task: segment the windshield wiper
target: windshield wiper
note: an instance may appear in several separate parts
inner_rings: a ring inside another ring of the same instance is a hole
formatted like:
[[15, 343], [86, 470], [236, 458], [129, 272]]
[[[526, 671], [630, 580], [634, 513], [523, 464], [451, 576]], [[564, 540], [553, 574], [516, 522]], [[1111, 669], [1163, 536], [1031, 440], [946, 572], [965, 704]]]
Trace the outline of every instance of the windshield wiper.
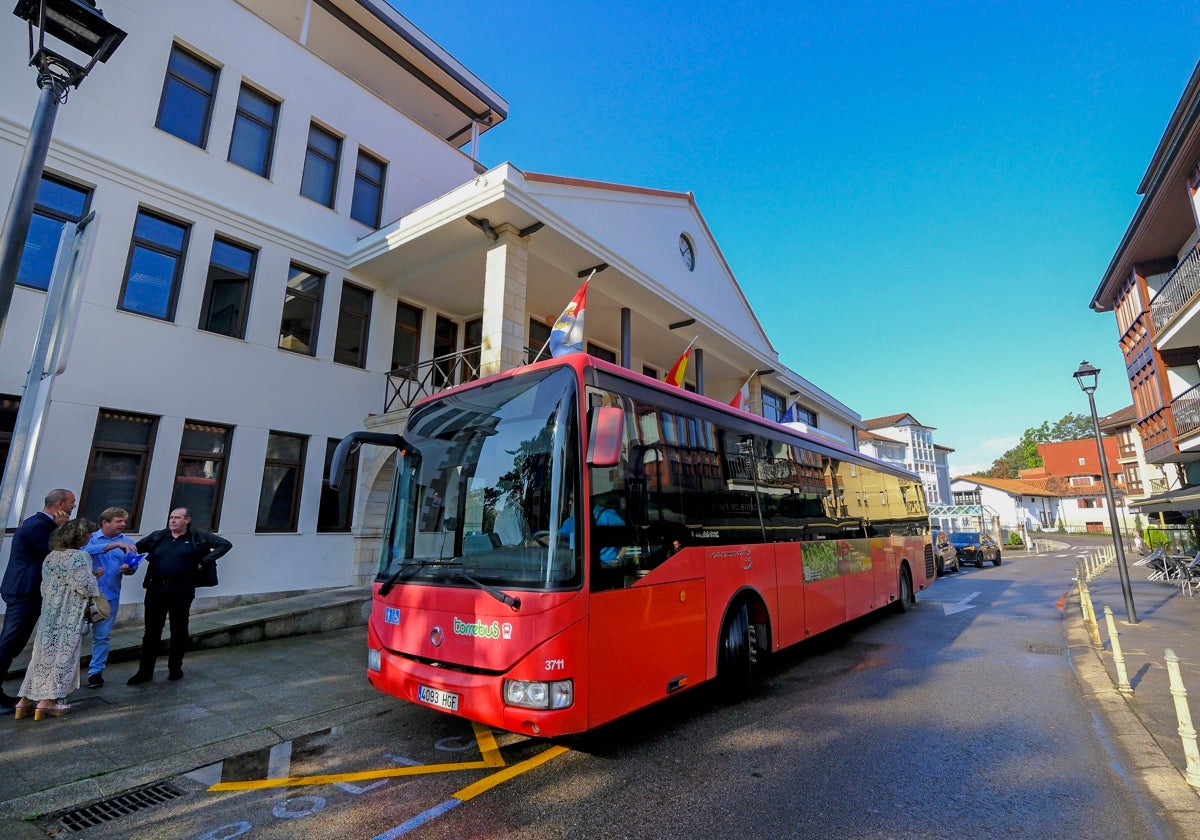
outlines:
[[520, 609], [521, 601], [518, 597], [511, 596], [496, 588], [480, 581], [460, 571], [451, 574], [452, 578], [464, 580], [479, 588], [497, 600], [511, 608], [514, 612]]
[[415, 561], [403, 564], [386, 580], [379, 590], [380, 596], [386, 596], [396, 584], [402, 579], [406, 580], [411, 577], [419, 570], [426, 567], [454, 565], [462, 561], [458, 559], [450, 559], [448, 560], [425, 560]]

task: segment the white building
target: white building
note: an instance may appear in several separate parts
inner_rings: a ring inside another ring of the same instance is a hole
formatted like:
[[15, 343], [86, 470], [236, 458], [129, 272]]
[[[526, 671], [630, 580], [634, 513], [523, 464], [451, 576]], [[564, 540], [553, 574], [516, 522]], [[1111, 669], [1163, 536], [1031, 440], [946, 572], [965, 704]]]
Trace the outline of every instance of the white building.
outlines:
[[1024, 540], [1026, 534], [1053, 530], [1058, 526], [1063, 503], [1056, 494], [1038, 483], [1012, 479], [1000, 479], [976, 476], [956, 477], [951, 483], [955, 504], [964, 510], [962, 522], [942, 524], [949, 530], [979, 530], [980, 505], [985, 520], [995, 520], [995, 525], [987, 524], [985, 528], [1003, 541], [1012, 533], [1019, 533]]
[[[196, 525], [216, 529], [235, 543], [213, 596], [235, 599], [362, 583], [374, 576], [373, 541], [381, 525], [389, 465], [365, 461], [339, 497], [322, 484], [332, 444], [365, 423], [402, 424], [412, 398], [460, 380], [519, 365], [593, 268], [586, 319], [590, 349], [651, 375], [662, 375], [696, 336], [689, 386], [727, 401], [753, 371], [750, 410], [778, 419], [793, 400], [803, 423], [849, 441], [862, 426], [859, 415], [785, 365], [762, 330], [691, 195], [523, 172], [508, 164], [487, 170], [476, 160], [480, 137], [507, 117], [506, 101], [394, 10], [378, 0], [213, 0], [200, 4], [151, 0], [106, 0], [103, 14], [129, 35], [112, 59], [97, 68], [59, 111], [33, 226], [0, 347], [0, 445], [10, 433], [46, 296], [43, 291], [60, 225], [95, 210], [98, 221], [68, 367], [55, 379], [24, 506], [10, 517], [10, 528], [56, 486], [76, 489], [84, 516], [116, 503], [132, 510], [131, 534], [161, 528], [172, 505], [189, 505]], [[39, 95], [27, 58], [25, 25], [11, 15], [0, 27], [0, 190], [11, 190]], [[130, 584], [122, 603], [140, 602], [141, 588]]]
[[949, 468], [947, 462], [947, 453], [954, 450], [941, 447], [939, 452], [933, 441], [934, 427], [924, 426], [910, 413], [900, 413], [863, 421], [866, 433], [859, 433], [860, 449], [881, 459], [890, 461], [918, 474], [925, 488], [926, 500], [929, 505], [949, 504]]

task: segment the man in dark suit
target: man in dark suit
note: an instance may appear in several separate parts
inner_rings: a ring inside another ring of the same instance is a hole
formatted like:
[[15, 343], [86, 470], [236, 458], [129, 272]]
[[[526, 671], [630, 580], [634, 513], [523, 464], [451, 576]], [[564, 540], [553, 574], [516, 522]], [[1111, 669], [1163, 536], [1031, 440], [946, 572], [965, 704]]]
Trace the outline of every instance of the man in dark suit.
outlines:
[[[13, 661], [25, 647], [36, 625], [41, 609], [42, 564], [49, 551], [49, 538], [52, 531], [69, 520], [76, 504], [75, 493], [65, 489], [54, 489], [45, 497], [43, 510], [24, 520], [14, 534], [7, 566], [0, 587], [0, 593], [6, 606], [2, 630], [0, 630], [0, 684], [6, 678]], [[18, 698], [7, 695], [0, 688], [0, 713], [14, 710]]]

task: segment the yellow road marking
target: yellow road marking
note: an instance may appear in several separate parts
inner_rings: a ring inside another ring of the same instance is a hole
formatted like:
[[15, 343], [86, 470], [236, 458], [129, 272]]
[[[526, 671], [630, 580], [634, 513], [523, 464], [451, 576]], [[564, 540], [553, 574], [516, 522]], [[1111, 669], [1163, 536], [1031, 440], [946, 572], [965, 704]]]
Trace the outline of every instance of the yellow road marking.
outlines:
[[253, 790], [284, 787], [317, 785], [419, 775], [504, 767], [505, 763], [490, 728], [473, 723], [476, 740], [483, 760], [472, 762], [427, 765], [332, 774], [240, 781], [220, 782], [211, 786], [208, 792]]
[[554, 746], [524, 761], [506, 768], [474, 783], [453, 794], [452, 797], [463, 801], [467, 801], [489, 790], [497, 785], [529, 770], [539, 766], [568, 751], [566, 747]]

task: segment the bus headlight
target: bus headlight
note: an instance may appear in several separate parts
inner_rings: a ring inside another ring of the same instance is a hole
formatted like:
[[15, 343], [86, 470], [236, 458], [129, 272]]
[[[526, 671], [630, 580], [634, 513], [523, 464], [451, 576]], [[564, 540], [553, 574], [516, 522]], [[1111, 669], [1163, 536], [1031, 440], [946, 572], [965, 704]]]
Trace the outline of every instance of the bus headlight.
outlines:
[[570, 707], [573, 703], [573, 680], [548, 682], [542, 681], [504, 680], [503, 691], [505, 703], [509, 705], [535, 709], [562, 709]]
[[368, 670], [379, 672], [381, 669], [381, 649], [368, 648], [368, 660], [367, 664]]

